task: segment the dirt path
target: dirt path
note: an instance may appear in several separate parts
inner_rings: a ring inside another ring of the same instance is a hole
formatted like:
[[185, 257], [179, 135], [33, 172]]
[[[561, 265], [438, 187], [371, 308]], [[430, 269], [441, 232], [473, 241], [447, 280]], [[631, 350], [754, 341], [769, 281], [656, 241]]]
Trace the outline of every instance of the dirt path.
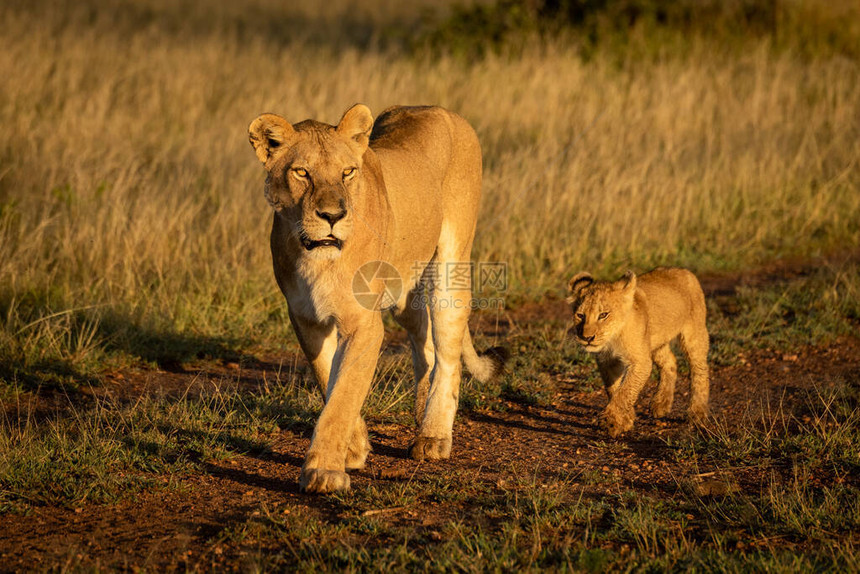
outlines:
[[[218, 566], [241, 568], [243, 556], [263, 550], [258, 543], [222, 542], [221, 534], [263, 511], [278, 515], [301, 514], [337, 522], [340, 505], [329, 498], [300, 494], [297, 487], [301, 463], [310, 439], [308, 430], [298, 434], [283, 430], [270, 453], [205, 463], [204, 471], [117, 504], [71, 509], [40, 507], [28, 515], [0, 515], [0, 571], [60, 568], [74, 566], [130, 569], [143, 566], [180, 570]], [[558, 479], [560, 469], [572, 478], [587, 473], [614, 477], [612, 481], [596, 481], [589, 487], [596, 496], [614, 489], [676, 493], [680, 478], [689, 475], [692, 469], [675, 460], [665, 438], [689, 432], [683, 417], [684, 395], [677, 400], [670, 418], [660, 421], [641, 413], [634, 430], [613, 446], [593, 421], [606, 401], [603, 391], [576, 392], [571, 384], [560, 379], [559, 392], [547, 407], [510, 402], [500, 411], [460, 413], [455, 426], [455, 446], [451, 461], [418, 463], [408, 459], [406, 447], [415, 429], [405, 424], [369, 424], [373, 447], [368, 467], [351, 475], [354, 490], [368, 489], [374, 484], [443, 479], [453, 474], [468, 475], [478, 484], [501, 485], [526, 476], [538, 481]], [[860, 339], [844, 338], [827, 347], [803, 347], [784, 355], [762, 350], [736, 366], [714, 368], [712, 375], [712, 409], [717, 418], [737, 422], [761, 403], [784, 404], [804, 400], [806, 392], [822, 381], [841, 377], [856, 380], [860, 367]], [[407, 508], [379, 508], [386, 520], [420, 529], [431, 539], [438, 535], [435, 526], [464, 511], [459, 501], [425, 501]], [[181, 389], [193, 384], [198, 374], [150, 373], [127, 387], [143, 391]], [[557, 301], [520, 308], [509, 320], [514, 323], [564, 312], [564, 304]], [[706, 279], [704, 283], [710, 294], [727, 293], [745, 279], [739, 277]], [[256, 363], [243, 368], [243, 384], [263, 385], [264, 370], [272, 371], [272, 364]], [[781, 274], [803, 272], [796, 265]], [[688, 383], [683, 379], [678, 383], [682, 393]], [[647, 391], [638, 404], [647, 405]]]
[[[300, 495], [297, 485], [300, 465], [310, 437], [284, 432], [268, 455], [240, 456], [228, 461], [206, 464], [205, 473], [184, 478], [178, 484], [111, 506], [88, 506], [77, 509], [38, 508], [32, 515], [0, 517], [0, 564], [3, 570], [37, 569], [75, 563], [86, 556], [85, 564], [125, 567], [145, 565], [182, 569], [210, 563], [236, 564], [248, 549], [217, 544], [218, 533], [233, 524], [241, 523], [264, 506], [276, 513], [305, 512], [337, 515], [337, 505], [323, 497]], [[512, 476], [554, 477], [561, 467], [573, 473], [589, 471], [615, 475], [611, 488], [677, 491], [679, 478], [689, 471], [675, 464], [663, 436], [686, 432], [680, 399], [668, 420], [658, 421], [642, 414], [635, 429], [621, 441], [629, 447], [609, 458], [593, 445], [607, 439], [592, 421], [606, 401], [602, 391], [562, 393], [549, 408], [509, 403], [507, 412], [467, 413], [459, 417], [455, 429], [455, 450], [449, 462], [417, 463], [407, 458], [406, 446], [414, 429], [400, 424], [370, 425], [374, 450], [367, 468], [351, 475], [354, 489], [365, 489], [377, 481], [407, 481], [458, 472], [473, 474], [475, 481], [492, 484], [510, 480]], [[860, 372], [860, 341], [846, 338], [827, 348], [804, 348], [789, 357], [755, 356], [748, 365], [714, 370], [712, 392], [715, 415], [736, 419], [759, 401], [801, 401], [804, 391], [820, 380]], [[390, 520], [412, 521], [427, 532], [459, 508], [440, 504], [391, 513]]]

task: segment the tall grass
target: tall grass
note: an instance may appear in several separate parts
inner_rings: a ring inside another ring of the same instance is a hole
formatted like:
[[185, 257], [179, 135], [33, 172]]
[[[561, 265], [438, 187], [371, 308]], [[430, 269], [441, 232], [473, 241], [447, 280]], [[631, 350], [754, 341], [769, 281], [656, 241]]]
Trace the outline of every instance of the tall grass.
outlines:
[[[749, 41], [743, 50], [724, 50], [692, 37], [682, 52], [641, 60], [598, 51], [585, 61], [572, 46], [535, 44], [516, 57], [491, 54], [472, 64], [454, 56], [409, 54], [385, 38], [394, 25], [405, 29], [417, 22], [417, 11], [395, 2], [327, 4], [326, 11], [264, 0], [234, 6], [218, 2], [106, 2], [5, 2], [0, 11], [0, 339], [2, 363], [15, 365], [46, 347], [27, 325], [92, 332], [92, 339], [58, 339], [57, 357], [68, 359], [80, 349], [117, 349], [148, 359], [147, 351], [167, 339], [190, 349], [281, 341], [286, 315], [272, 279], [267, 238], [270, 214], [261, 194], [263, 174], [247, 143], [246, 126], [259, 112], [276, 111], [295, 121], [311, 117], [334, 123], [352, 102], [366, 102], [376, 113], [393, 103], [438, 103], [461, 113], [476, 127], [485, 153], [485, 195], [473, 258], [508, 262], [510, 293], [531, 297], [558, 288], [566, 275], [581, 267], [607, 272], [662, 263], [689, 265], [697, 270], [733, 268], [788, 254], [804, 255], [856, 245], [860, 236], [860, 63], [833, 53], [799, 59], [791, 50], [773, 50], [767, 37]], [[19, 377], [21, 369], [3, 368], [0, 376]]]

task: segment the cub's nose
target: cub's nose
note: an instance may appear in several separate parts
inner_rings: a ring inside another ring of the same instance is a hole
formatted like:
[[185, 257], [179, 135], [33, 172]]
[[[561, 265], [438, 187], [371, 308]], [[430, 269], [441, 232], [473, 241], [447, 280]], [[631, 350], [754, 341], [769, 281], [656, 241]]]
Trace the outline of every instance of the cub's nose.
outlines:
[[342, 209], [336, 209], [316, 210], [316, 215], [320, 218], [328, 222], [332, 226], [334, 226], [336, 222], [344, 218], [347, 213], [346, 209], [340, 208]]

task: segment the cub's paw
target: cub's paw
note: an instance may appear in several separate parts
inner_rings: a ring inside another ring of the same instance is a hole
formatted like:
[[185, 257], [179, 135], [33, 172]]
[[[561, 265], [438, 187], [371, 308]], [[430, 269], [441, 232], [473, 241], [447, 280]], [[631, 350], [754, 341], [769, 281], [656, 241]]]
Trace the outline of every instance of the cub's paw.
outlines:
[[410, 457], [417, 461], [445, 459], [450, 457], [452, 445], [452, 438], [447, 438], [441, 439], [437, 438], [421, 437], [417, 437], [410, 447]]
[[662, 418], [668, 415], [671, 410], [673, 402], [673, 396], [664, 397], [658, 394], [656, 394], [652, 400], [651, 405], [651, 415], [657, 418]]
[[611, 407], [607, 407], [603, 412], [601, 416], [601, 426], [606, 429], [611, 438], [615, 438], [623, 433], [632, 429], [635, 417], [633, 413], [625, 413]]
[[344, 471], [316, 469], [303, 469], [300, 478], [300, 488], [303, 492], [312, 493], [328, 493], [343, 490], [348, 490], [350, 487], [350, 478]]

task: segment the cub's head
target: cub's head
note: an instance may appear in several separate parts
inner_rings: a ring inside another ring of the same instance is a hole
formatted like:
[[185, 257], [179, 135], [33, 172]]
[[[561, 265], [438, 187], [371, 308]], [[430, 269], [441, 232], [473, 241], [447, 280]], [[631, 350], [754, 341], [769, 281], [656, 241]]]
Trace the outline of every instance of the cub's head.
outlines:
[[268, 172], [265, 189], [266, 199], [279, 214], [286, 219], [292, 232], [303, 248], [307, 256], [319, 259], [337, 259], [353, 231], [355, 199], [363, 192], [361, 172], [373, 122], [370, 110], [362, 104], [357, 104], [345, 112], [337, 127], [310, 120], [291, 125], [282, 117], [272, 114], [262, 114], [249, 125], [249, 138], [257, 156]]
[[589, 273], [581, 272], [575, 275], [568, 284], [568, 296], [566, 300], [571, 306], [574, 316], [574, 330], [576, 339], [589, 353], [596, 353], [601, 351], [620, 334], [632, 309], [637, 282], [635, 274], [631, 271], [616, 282], [595, 281]]

